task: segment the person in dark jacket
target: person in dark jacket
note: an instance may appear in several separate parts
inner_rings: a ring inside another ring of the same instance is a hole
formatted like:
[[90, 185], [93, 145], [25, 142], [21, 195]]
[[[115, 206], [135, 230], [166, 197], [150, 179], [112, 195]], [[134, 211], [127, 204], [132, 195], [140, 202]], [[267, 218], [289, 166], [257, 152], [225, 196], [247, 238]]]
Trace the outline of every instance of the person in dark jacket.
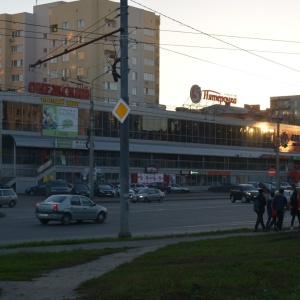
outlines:
[[279, 193], [275, 195], [274, 200], [274, 209], [276, 210], [277, 216], [277, 227], [278, 231], [281, 231], [282, 229], [283, 220], [284, 214], [284, 210], [287, 204], [287, 199], [284, 195], [284, 190], [285, 189], [281, 188], [279, 189]]
[[263, 193], [264, 193], [263, 189], [259, 189], [259, 193], [257, 196], [254, 201], [259, 201], [259, 211], [256, 211], [257, 215], [257, 218], [254, 231], [257, 231], [259, 225], [260, 223], [264, 231], [266, 229], [263, 218], [263, 215], [265, 211], [266, 201], [266, 199]]
[[274, 225], [275, 230], [276, 228], [276, 212], [274, 208], [273, 209], [273, 205], [275, 193], [273, 190], [270, 192], [270, 196], [267, 202], [267, 209], [268, 219], [266, 225], [266, 229], [269, 230]]
[[290, 213], [292, 217], [291, 222], [291, 226], [290, 230], [292, 231], [294, 228], [294, 221], [296, 217], [297, 216], [299, 224], [299, 230], [300, 228], [300, 199], [298, 199], [299, 195], [298, 196], [298, 191], [299, 190], [295, 189], [292, 194], [290, 198], [290, 206], [291, 208]]

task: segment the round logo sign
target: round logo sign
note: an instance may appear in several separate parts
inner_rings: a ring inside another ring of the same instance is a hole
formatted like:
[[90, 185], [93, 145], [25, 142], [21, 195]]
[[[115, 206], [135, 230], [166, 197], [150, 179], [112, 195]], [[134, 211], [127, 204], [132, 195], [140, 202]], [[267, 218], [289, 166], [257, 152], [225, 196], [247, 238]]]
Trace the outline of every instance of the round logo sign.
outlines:
[[201, 88], [197, 85], [193, 85], [191, 88], [190, 93], [190, 97], [193, 103], [197, 104], [198, 103], [201, 101], [202, 93]]
[[269, 176], [275, 176], [276, 172], [277, 171], [273, 168], [270, 168], [268, 171]]

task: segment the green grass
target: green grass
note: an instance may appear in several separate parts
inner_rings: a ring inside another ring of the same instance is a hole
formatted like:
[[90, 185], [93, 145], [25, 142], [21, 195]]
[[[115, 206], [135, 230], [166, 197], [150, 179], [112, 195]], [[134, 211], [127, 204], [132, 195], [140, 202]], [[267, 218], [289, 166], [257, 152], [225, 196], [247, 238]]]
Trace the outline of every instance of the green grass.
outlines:
[[44, 272], [45, 272], [62, 268], [67, 268], [97, 259], [101, 256], [119, 252], [125, 251], [129, 248], [115, 248], [107, 249], [109, 248], [101, 250], [77, 250], [71, 251], [49, 252], [23, 252], [0, 255], [0, 280], [17, 281], [28, 281], [42, 276]]
[[299, 271], [300, 259], [300, 239], [299, 234], [282, 233], [262, 236], [234, 237], [181, 243], [163, 248], [135, 259], [132, 263], [123, 265], [99, 278], [93, 279], [81, 284], [77, 291], [83, 296], [79, 299], [132, 299], [155, 300], [214, 299], [230, 300], [234, 299], [251, 300], [300, 299]]

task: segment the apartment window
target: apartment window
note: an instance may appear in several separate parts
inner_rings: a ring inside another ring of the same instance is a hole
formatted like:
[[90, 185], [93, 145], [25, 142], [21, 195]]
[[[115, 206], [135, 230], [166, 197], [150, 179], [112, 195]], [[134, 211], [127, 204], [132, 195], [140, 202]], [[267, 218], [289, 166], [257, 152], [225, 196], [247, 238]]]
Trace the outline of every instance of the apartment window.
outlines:
[[68, 44], [68, 39], [67, 38], [63, 38], [62, 40], [62, 44], [63, 46], [67, 46]]
[[132, 80], [137, 80], [137, 72], [132, 72]]
[[150, 66], [154, 66], [154, 59], [146, 58], [144, 58], [144, 64]]
[[62, 29], [66, 29], [64, 30], [69, 29], [69, 22], [62, 22]]
[[57, 70], [53, 70], [55, 71], [50, 71], [50, 78], [57, 78], [58, 77], [58, 73]]
[[11, 80], [12, 82], [16, 82], [23, 81], [23, 75], [21, 74], [15, 74], [17, 75], [13, 75], [11, 76]]
[[50, 46], [51, 48], [59, 46], [58, 45], [57, 40], [55, 39], [51, 40], [50, 41]]
[[110, 27], [115, 28], [116, 26], [116, 21], [108, 19], [106, 19], [105, 22], [107, 27]]
[[47, 48], [45, 48], [43, 49], [44, 53], [47, 53], [48, 49], [47, 51]]
[[114, 51], [110, 51], [106, 50], [104, 56], [105, 54], [105, 59], [109, 59], [108, 58], [112, 59], [116, 59], [116, 52]]
[[44, 39], [47, 39], [48, 38], [48, 34], [46, 33], [44, 33], [43, 36]]
[[43, 78], [43, 83], [47, 83], [48, 82], [47, 78]]
[[117, 84], [115, 83], [109, 82], [105, 82], [104, 84], [104, 88], [110, 90], [117, 90]]
[[152, 29], [146, 28], [148, 29], [144, 29], [144, 35], [151, 36], [155, 36], [155, 31]]
[[78, 39], [78, 43], [84, 43], [84, 36], [78, 36], [77, 39]]
[[15, 30], [17, 31], [12, 31], [11, 33], [11, 37], [14, 38], [19, 37], [23, 37], [24, 35], [24, 31], [22, 30]]
[[17, 46], [12, 46], [11, 48], [11, 52], [14, 53], [24, 52], [23, 51], [23, 45], [15, 45]]
[[133, 65], [137, 65], [137, 58], [136, 57], [132, 57], [132, 63]]
[[62, 69], [62, 78], [65, 79], [69, 77], [70, 77], [70, 69], [68, 68], [64, 69]]
[[62, 61], [64, 62], [69, 61], [69, 53], [66, 53], [62, 55]]
[[150, 88], [144, 88], [144, 94], [146, 95], [155, 96], [155, 90]]
[[84, 21], [82, 18], [81, 20], [77, 20], [77, 28], [83, 28], [84, 26]]
[[79, 60], [84, 59], [84, 52], [82, 51], [78, 51], [77, 54], [77, 59]]
[[53, 24], [55, 25], [51, 25], [50, 28], [50, 32], [57, 32], [58, 26], [57, 24]]
[[155, 81], [155, 75], [150, 73], [144, 73], [144, 80], [149, 81]]
[[83, 76], [84, 74], [84, 68], [82, 67], [78, 67], [77, 70], [77, 76]]
[[144, 44], [144, 50], [145, 50], [149, 51], [154, 52], [155, 48], [154, 45], [148, 44]]
[[57, 57], [53, 58], [50, 60], [50, 63], [56, 63], [57, 61]]
[[137, 95], [137, 89], [138, 88], [134, 87], [132, 89], [132, 95]]
[[19, 67], [23, 66], [23, 60], [21, 59], [17, 60], [15, 60], [11, 61], [11, 67]]

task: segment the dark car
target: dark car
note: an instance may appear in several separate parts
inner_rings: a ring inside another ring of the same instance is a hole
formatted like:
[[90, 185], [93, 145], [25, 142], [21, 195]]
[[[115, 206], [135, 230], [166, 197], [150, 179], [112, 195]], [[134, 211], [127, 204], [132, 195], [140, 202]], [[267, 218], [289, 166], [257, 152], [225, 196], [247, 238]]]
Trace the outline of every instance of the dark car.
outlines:
[[48, 184], [46, 186], [46, 196], [48, 197], [51, 195], [65, 194], [69, 194], [70, 192], [70, 187], [68, 183], [66, 181], [62, 180], [55, 180], [48, 182]]
[[231, 190], [230, 195], [230, 199], [233, 204], [236, 200], [240, 200], [244, 203], [249, 202], [254, 200], [254, 199], [259, 193], [258, 189], [256, 188], [251, 184], [241, 184], [237, 185]]
[[102, 184], [98, 185], [95, 185], [95, 192], [94, 190], [95, 196], [102, 197], [115, 197], [116, 193], [115, 191], [110, 185], [106, 184]]
[[46, 183], [42, 184], [28, 188], [25, 191], [26, 194], [33, 196], [46, 196], [46, 184], [44, 184]]
[[270, 193], [271, 191], [276, 189], [276, 186], [274, 184], [267, 182], [261, 183], [260, 181], [259, 185], [259, 189], [264, 189], [262, 190], [266, 193]]
[[89, 185], [88, 185], [84, 183], [75, 183], [72, 185], [71, 194], [81, 195], [89, 197], [90, 195], [90, 189]]
[[154, 182], [150, 183], [148, 187], [151, 188], [155, 188], [160, 190], [166, 194], [171, 192], [171, 188], [169, 184], [170, 183], [164, 182]]
[[213, 192], [230, 192], [235, 186], [234, 184], [230, 183], [223, 183], [215, 185], [209, 187], [208, 190], [208, 191]]

